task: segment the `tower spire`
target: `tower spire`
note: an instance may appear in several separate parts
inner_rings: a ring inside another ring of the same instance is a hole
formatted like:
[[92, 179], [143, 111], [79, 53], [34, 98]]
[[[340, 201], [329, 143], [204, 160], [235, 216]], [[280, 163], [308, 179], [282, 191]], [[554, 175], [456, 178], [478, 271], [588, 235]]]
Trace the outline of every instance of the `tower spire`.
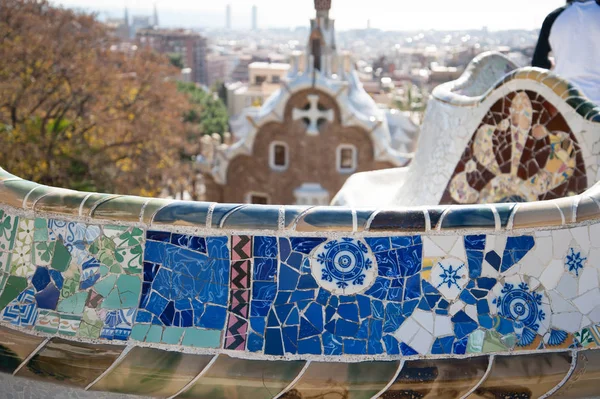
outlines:
[[155, 1], [154, 3], [153, 19], [153, 23], [154, 27], [158, 27], [159, 23], [158, 13], [157, 9], [157, 5]]
[[314, 3], [315, 9], [317, 13], [317, 17], [328, 17], [329, 11], [331, 8], [331, 1], [333, 0], [314, 0]]

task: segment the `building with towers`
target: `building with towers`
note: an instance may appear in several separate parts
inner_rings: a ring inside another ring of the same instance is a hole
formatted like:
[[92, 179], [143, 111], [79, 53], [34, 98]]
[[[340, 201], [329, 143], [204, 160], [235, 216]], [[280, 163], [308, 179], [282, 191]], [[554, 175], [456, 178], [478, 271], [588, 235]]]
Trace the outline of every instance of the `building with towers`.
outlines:
[[405, 165], [409, 161], [419, 129], [400, 114], [380, 109], [363, 88], [349, 54], [339, 52], [336, 45], [334, 22], [329, 16], [331, 1], [315, 0], [316, 15], [312, 20], [305, 53], [299, 53], [293, 57], [291, 67], [280, 83], [279, 89], [259, 108], [248, 107], [241, 116], [231, 121], [232, 135], [223, 143], [216, 137], [204, 136], [199, 164], [203, 174], [206, 187], [206, 200], [220, 202], [274, 204], [327, 204], [353, 172], [388, 168]]

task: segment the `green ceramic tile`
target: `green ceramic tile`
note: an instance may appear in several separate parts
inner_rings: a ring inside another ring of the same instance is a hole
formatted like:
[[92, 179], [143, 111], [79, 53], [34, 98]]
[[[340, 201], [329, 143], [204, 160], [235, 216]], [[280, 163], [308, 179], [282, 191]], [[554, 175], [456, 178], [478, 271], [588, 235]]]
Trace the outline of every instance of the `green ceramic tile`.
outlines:
[[141, 342], [145, 341], [146, 336], [151, 326], [150, 324], [137, 324], [132, 327], [130, 338]]
[[37, 218], [36, 217], [34, 227], [35, 225], [34, 240], [36, 242], [48, 241], [48, 228], [47, 219], [41, 218]]
[[162, 340], [163, 343], [170, 344], [179, 344], [180, 341], [184, 331], [184, 328], [178, 327], [166, 327], [163, 333]]
[[16, 216], [7, 214], [4, 210], [0, 209], [0, 251], [10, 251], [13, 249], [14, 241], [16, 234], [18, 223], [19, 218]]
[[52, 260], [51, 267], [56, 270], [62, 272], [66, 271], [69, 266], [71, 259], [71, 255], [68, 250], [61, 241], [58, 241], [55, 246], [54, 253]]
[[[64, 189], [54, 189], [48, 194], [42, 197], [35, 202], [34, 209], [37, 212], [50, 212], [52, 213], [76, 216], [79, 215], [79, 209], [81, 204], [85, 199], [88, 193]], [[34, 193], [37, 193], [37, 189]]]
[[103, 324], [103, 321], [99, 317], [94, 309], [85, 308], [77, 335], [81, 337], [93, 339], [99, 338]]
[[[485, 336], [482, 348], [482, 352], [485, 353], [501, 352], [512, 348], [514, 346], [507, 346], [507, 343], [503, 342], [502, 339], [503, 338], [498, 332], [494, 331], [489, 331], [489, 330], [485, 332]], [[512, 343], [510, 337], [508, 343]]]
[[13, 276], [9, 276], [6, 283], [5, 287], [0, 296], [0, 310], [3, 309], [13, 300], [24, 290], [26, 289], [28, 285], [27, 278], [23, 277]]
[[219, 348], [221, 345], [221, 330], [207, 330], [187, 328], [184, 334], [182, 345], [187, 346], [197, 347], [212, 348]]
[[17, 376], [32, 379], [58, 383], [82, 388], [87, 386], [102, 374], [117, 359], [124, 346], [89, 344], [64, 340], [59, 338], [54, 338], [18, 372]]
[[232, 358], [221, 354], [217, 359], [199, 380], [178, 398], [202, 398], [221, 399], [238, 398], [269, 399], [275, 396], [291, 383], [302, 369], [305, 363], [304, 361], [245, 360]]
[[60, 312], [72, 314], [82, 314], [89, 295], [89, 291], [84, 291], [82, 292], [78, 292], [71, 296], [59, 301], [57, 307], [57, 311]]
[[11, 373], [40, 345], [43, 340], [42, 337], [26, 334], [8, 328], [0, 327], [0, 372], [5, 373]]
[[211, 360], [213, 356], [194, 355], [177, 352], [148, 348], [135, 347], [128, 353], [123, 361], [90, 389], [94, 390], [157, 397], [170, 397], [178, 392], [202, 371]]
[[92, 216], [97, 219], [112, 220], [131, 222], [139, 222], [140, 220], [142, 209], [145, 203], [149, 201], [148, 198], [129, 196], [123, 196], [103, 202], [93, 211]]
[[86, 217], [91, 216], [91, 211], [104, 202], [110, 199], [119, 197], [118, 195], [110, 194], [98, 193], [94, 193], [89, 195], [81, 207], [82, 212], [82, 216]]
[[106, 277], [100, 280], [94, 285], [94, 289], [96, 292], [104, 297], [107, 297], [112, 289], [115, 287], [118, 275], [114, 274], [111, 274]]
[[[3, 203], [16, 208], [22, 208], [23, 200], [32, 189], [40, 185], [36, 183], [24, 180], [12, 180], [10, 181], [4, 181], [0, 186], [0, 194]], [[38, 191], [44, 188], [42, 185], [41, 187], [35, 191]]]
[[56, 240], [51, 242], [40, 242], [34, 243], [35, 249], [33, 255], [33, 263], [37, 266], [42, 266], [49, 265], [53, 258], [56, 245]]
[[481, 353], [483, 348], [485, 333], [483, 330], [476, 330], [470, 334], [468, 338], [467, 349], [467, 353]]
[[145, 341], [148, 342], [156, 343], [160, 343], [162, 338], [163, 327], [156, 325], [151, 325], [151, 326], [146, 336]]
[[141, 290], [141, 282], [140, 277], [128, 275], [120, 275], [117, 280], [115, 286], [102, 303], [101, 307], [108, 309], [119, 309], [137, 307]]

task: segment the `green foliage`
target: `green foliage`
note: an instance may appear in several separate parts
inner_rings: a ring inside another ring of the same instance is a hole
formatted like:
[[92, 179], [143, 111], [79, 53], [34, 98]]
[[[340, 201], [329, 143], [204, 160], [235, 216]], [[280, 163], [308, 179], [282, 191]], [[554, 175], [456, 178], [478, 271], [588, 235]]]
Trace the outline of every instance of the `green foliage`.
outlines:
[[187, 95], [192, 106], [193, 107], [184, 113], [184, 121], [191, 124], [198, 125], [201, 134], [208, 134], [217, 133], [222, 136], [228, 129], [228, 119], [227, 110], [222, 100], [213, 94], [205, 91], [197, 86], [193, 83], [188, 83], [178, 82], [178, 90]]
[[185, 68], [182, 55], [177, 53], [171, 53], [167, 55], [171, 64], [179, 69], [181, 69]]

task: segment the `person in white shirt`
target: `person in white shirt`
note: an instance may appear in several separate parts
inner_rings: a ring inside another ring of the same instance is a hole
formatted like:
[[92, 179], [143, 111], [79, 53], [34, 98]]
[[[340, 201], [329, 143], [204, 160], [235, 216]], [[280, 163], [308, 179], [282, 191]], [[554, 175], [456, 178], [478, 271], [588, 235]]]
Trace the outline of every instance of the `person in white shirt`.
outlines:
[[600, 0], [590, 0], [586, 1], [569, 1], [567, 5], [554, 11], [547, 16], [543, 24], [532, 62], [532, 66], [550, 69], [552, 64], [548, 56], [552, 50], [555, 63], [553, 71], [576, 86], [592, 101], [600, 105]]

